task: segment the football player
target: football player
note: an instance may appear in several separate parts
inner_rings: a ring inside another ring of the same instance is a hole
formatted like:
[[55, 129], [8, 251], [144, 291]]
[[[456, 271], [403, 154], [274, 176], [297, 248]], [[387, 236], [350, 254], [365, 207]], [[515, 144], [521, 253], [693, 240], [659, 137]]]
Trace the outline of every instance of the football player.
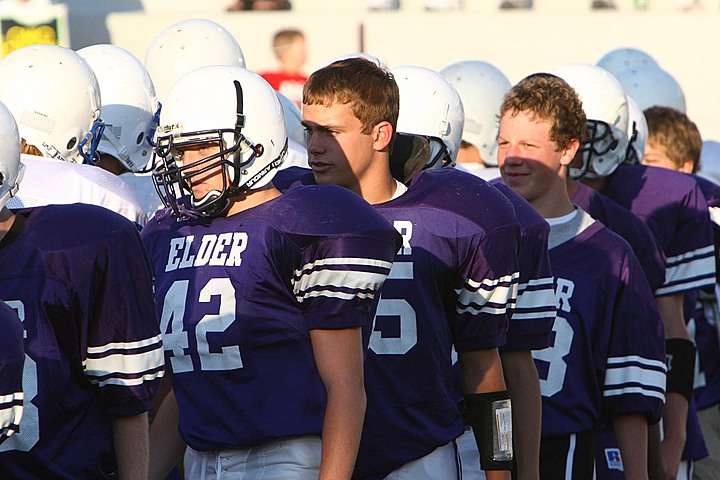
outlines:
[[[588, 138], [583, 141], [581, 170], [572, 173], [587, 185], [609, 197], [639, 217], [650, 229], [658, 241], [666, 257], [665, 283], [654, 292], [665, 328], [667, 356], [674, 361], [669, 364], [666, 403], [663, 414], [663, 439], [660, 448], [660, 461], [667, 476], [675, 477], [679, 469], [686, 435], [688, 403], [692, 393], [692, 380], [694, 376], [695, 347], [688, 334], [683, 313], [683, 295], [705, 286], [713, 286], [715, 274], [712, 235], [706, 203], [697, 184], [691, 177], [661, 169], [654, 169], [641, 165], [623, 163], [628, 142], [627, 131], [628, 109], [624, 90], [617, 80], [605, 70], [595, 66], [577, 63], [563, 65], [552, 71], [567, 81], [578, 93], [585, 103], [602, 104], [605, 113], [588, 121]], [[614, 467], [608, 467], [611, 475]]]
[[[477, 435], [483, 468], [490, 478], [504, 478], [512, 462], [512, 432], [511, 411], [497, 348], [505, 342], [508, 319], [517, 292], [519, 227], [510, 203], [498, 190], [479, 179], [454, 169], [423, 170], [411, 176], [408, 186], [393, 177], [390, 153], [394, 142], [402, 141], [396, 130], [401, 98], [393, 73], [377, 63], [357, 57], [335, 62], [312, 73], [304, 87], [302, 123], [306, 126], [309, 161], [316, 183], [340, 185], [362, 196], [396, 227], [403, 237], [403, 246], [397, 253], [393, 270], [384, 286], [365, 364], [368, 405], [354, 478], [458, 479], [455, 440], [465, 430], [452, 383], [452, 347], [457, 351], [470, 419]], [[437, 144], [425, 145], [428, 154], [421, 159], [422, 167], [452, 165], [461, 136], [462, 115], [455, 117], [458, 110], [441, 110], [447, 106], [431, 97], [426, 110], [411, 104], [426, 117], [415, 119], [438, 125], [437, 131], [453, 136]], [[438, 118], [447, 113], [454, 118]]]
[[151, 77], [139, 59], [123, 48], [108, 44], [100, 44], [86, 47], [76, 51], [92, 69], [97, 79], [101, 94], [102, 105], [100, 113], [104, 127], [97, 146], [97, 159], [95, 165], [117, 175], [132, 188], [149, 219], [162, 205], [147, 171], [152, 154], [152, 147], [151, 143], [158, 120], [160, 107]]
[[[547, 348], [555, 314], [554, 289], [547, 248], [549, 225], [522, 197], [500, 182], [495, 185], [512, 204], [521, 229], [521, 242], [518, 256], [519, 272], [517, 301], [512, 314], [505, 345], [500, 348], [500, 352], [505, 381], [513, 404], [513, 423], [524, 427], [516, 431], [513, 439], [515, 464], [518, 479], [536, 479], [538, 474], [541, 410], [539, 378], [531, 354], [531, 349]], [[490, 133], [479, 134], [489, 130], [481, 125], [496, 125], [497, 112], [504, 93], [511, 88], [508, 81], [506, 90], [498, 70], [483, 62], [461, 62], [448, 70], [464, 89], [457, 91], [434, 71], [420, 67], [399, 67], [392, 70], [399, 87], [401, 106], [397, 127], [401, 138], [410, 135], [423, 138], [430, 144], [440, 144], [445, 148], [448, 158], [446, 165], [452, 161], [452, 152], [457, 152], [458, 160], [470, 151], [482, 152], [482, 156], [497, 156], [497, 128], [490, 128]], [[466, 424], [466, 432], [457, 440], [463, 478], [483, 478], [472, 427]], [[463, 141], [458, 147], [457, 135], [467, 136], [463, 119], [470, 119], [474, 125], [469, 136], [480, 150]], [[433, 105], [443, 106], [424, 113], [411, 107], [417, 104], [422, 109], [426, 99], [433, 97]], [[461, 98], [467, 98], [474, 102], [469, 115]], [[403, 164], [428, 165], [443, 165], [443, 162], [416, 162]], [[396, 164], [400, 148], [396, 148], [395, 154], [391, 156], [391, 165]], [[477, 92], [473, 88], [479, 91], [486, 105], [481, 107]], [[462, 398], [461, 384], [458, 389], [458, 398]], [[488, 103], [494, 112], [486, 111]], [[461, 401], [461, 409], [466, 413], [466, 408]]]
[[[686, 295], [686, 308], [689, 332], [697, 347], [694, 389], [693, 394], [704, 439], [710, 456], [695, 461], [693, 479], [706, 480], [720, 477], [720, 418], [717, 413], [720, 402], [720, 347], [717, 331], [719, 321], [717, 295], [718, 283], [716, 278], [715, 289], [697, 291], [695, 295]], [[646, 165], [684, 172], [693, 175], [707, 202], [712, 222], [715, 248], [716, 274], [719, 258], [718, 249], [720, 245], [720, 187], [711, 181], [696, 175], [703, 145], [698, 127], [683, 113], [670, 107], [654, 106], [644, 111], [648, 126], [648, 139], [642, 162]]]
[[119, 213], [139, 225], [146, 223], [147, 216], [131, 188], [120, 179], [108, 172], [82, 163], [92, 164], [97, 158], [96, 148], [102, 133], [103, 125], [99, 118], [101, 105], [99, 85], [93, 71], [79, 55], [70, 49], [54, 45], [39, 44], [22, 48], [0, 59], [0, 101], [4, 102], [16, 118], [22, 142], [22, 160], [26, 167], [22, 191], [8, 202], [11, 208], [31, 207], [52, 204], [84, 203], [102, 206]]
[[[23, 327], [15, 311], [0, 300], [0, 355], [0, 444], [17, 432], [23, 409], [23, 396], [22, 379], [25, 357], [23, 343]], [[23, 175], [24, 166], [20, 162], [20, 149], [19, 136], [15, 121], [6, 106], [0, 103], [0, 245], [2, 245], [2, 239], [6, 234], [4, 230], [9, 217], [9, 211], [3, 209], [9, 199], [17, 193], [19, 182]]]
[[[152, 175], [167, 207], [156, 215], [141, 232], [155, 270], [156, 303], [174, 392], [163, 403], [153, 425], [153, 436], [162, 442], [151, 448], [151, 478], [163, 478], [176, 461], [167, 455], [187, 443], [184, 465], [187, 478], [218, 478], [221, 474], [256, 478], [349, 478], [355, 461], [366, 404], [363, 383], [363, 360], [381, 287], [389, 272], [401, 238], [392, 226], [356, 195], [339, 187], [318, 186], [293, 188], [282, 194], [269, 183], [286, 155], [287, 139], [282, 108], [272, 88], [261, 77], [241, 67], [211, 66], [196, 69], [179, 79], [167, 93], [156, 137], [157, 167]], [[163, 421], [177, 411], [180, 425]]]
[[0, 350], [2, 357], [0, 361], [0, 422], [0, 445], [13, 434], [17, 432], [22, 415], [23, 391], [22, 382], [23, 368], [25, 357], [23, 343], [23, 331], [22, 324], [11, 307], [0, 301], [0, 324], [3, 334], [0, 338]]
[[[566, 188], [566, 176], [585, 130], [585, 115], [578, 95], [561, 79], [548, 73], [528, 76], [510, 89], [502, 104], [498, 141], [498, 161], [504, 182], [527, 200], [550, 224], [550, 260], [556, 284], [557, 315], [553, 329], [553, 346], [533, 353], [540, 376], [543, 415], [540, 466], [540, 479], [593, 479], [593, 430], [603, 417], [611, 419], [622, 449], [630, 460], [625, 465], [627, 478], [647, 478], [647, 423], [659, 420], [664, 394], [665, 368], [661, 345], [662, 327], [649, 285], [636, 258], [627, 243], [571, 203]], [[655, 316], [655, 330], [649, 327], [647, 318]]]
[[[0, 478], [37, 479], [105, 479], [113, 470], [122, 479], [145, 479], [148, 467], [148, 410], [164, 370], [161, 341], [154, 310], [150, 269], [136, 225], [118, 214], [96, 205], [49, 205], [10, 211], [5, 205], [0, 210], [0, 288], [5, 302], [15, 310], [24, 327], [24, 346], [23, 397], [4, 398], [3, 406], [22, 398], [23, 414], [16, 432], [0, 445]], [[13, 165], [2, 159], [2, 177], [14, 195], [20, 156], [20, 137], [15, 129], [13, 139], [3, 131], [2, 149], [9, 149], [13, 140], [16, 151]], [[3, 420], [11, 418], [14, 410], [3, 410]], [[3, 345], [12, 332], [3, 330]], [[3, 190], [2, 203], [8, 198]], [[3, 372], [2, 385], [8, 379]]]

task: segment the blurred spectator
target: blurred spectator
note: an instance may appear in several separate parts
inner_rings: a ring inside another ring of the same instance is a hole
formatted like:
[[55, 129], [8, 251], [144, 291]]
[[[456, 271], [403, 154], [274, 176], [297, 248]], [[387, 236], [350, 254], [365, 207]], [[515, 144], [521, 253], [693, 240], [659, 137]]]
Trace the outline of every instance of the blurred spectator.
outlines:
[[424, 6], [425, 10], [430, 11], [454, 11], [462, 9], [462, 0], [424, 0]]
[[400, 0], [366, 0], [366, 5], [369, 10], [379, 10], [377, 11], [386, 10], [398, 10], [400, 7]]
[[503, 0], [500, 5], [500, 9], [528, 9], [532, 8], [532, 0]]
[[616, 6], [613, 0], [593, 0], [591, 4], [591, 8], [595, 10], [610, 9], [616, 9]]
[[285, 29], [277, 32], [273, 38], [273, 49], [279, 65], [277, 70], [266, 71], [259, 74], [276, 90], [282, 93], [296, 104], [300, 108], [302, 101], [302, 89], [308, 77], [301, 70], [307, 59], [305, 36], [301, 31], [293, 29]]
[[[500, 9], [530, 9], [533, 5], [532, 0], [502, 0], [500, 4]], [[615, 9], [616, 7], [614, 0], [592, 0], [590, 5], [593, 10], [608, 9]]]
[[[426, 11], [453, 11], [462, 9], [463, 5], [462, 0], [424, 0], [423, 4]], [[366, 5], [369, 10], [379, 11], [392, 10], [400, 10], [400, 0], [366, 0]]]
[[289, 0], [235, 0], [231, 5], [227, 7], [227, 11], [232, 12], [232, 11], [255, 10], [291, 10], [291, 4]]

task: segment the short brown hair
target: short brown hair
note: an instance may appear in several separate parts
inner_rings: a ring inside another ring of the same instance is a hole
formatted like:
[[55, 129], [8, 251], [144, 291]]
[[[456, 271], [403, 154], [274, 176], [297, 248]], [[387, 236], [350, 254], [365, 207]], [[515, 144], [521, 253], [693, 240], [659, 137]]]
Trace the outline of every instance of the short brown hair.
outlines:
[[329, 107], [336, 103], [349, 104], [353, 113], [362, 123], [363, 133], [369, 134], [375, 125], [385, 121], [390, 123], [395, 134], [399, 112], [399, 88], [391, 72], [377, 63], [360, 57], [355, 57], [337, 61], [318, 70], [311, 74], [304, 86], [303, 93], [303, 105], [321, 105]]
[[696, 173], [698, 169], [702, 147], [702, 138], [696, 125], [683, 113], [670, 107], [660, 106], [653, 106], [644, 111], [648, 126], [648, 144], [661, 148], [670, 160], [679, 168], [687, 161], [691, 161], [693, 166], [692, 172]]
[[539, 73], [528, 76], [513, 86], [505, 96], [500, 108], [500, 116], [508, 112], [512, 115], [522, 112], [527, 112], [540, 119], [550, 122], [551, 126], [549, 134], [552, 141], [560, 148], [567, 147], [573, 139], [582, 140], [586, 130], [586, 118], [580, 98], [573, 88], [562, 79], [549, 73]]

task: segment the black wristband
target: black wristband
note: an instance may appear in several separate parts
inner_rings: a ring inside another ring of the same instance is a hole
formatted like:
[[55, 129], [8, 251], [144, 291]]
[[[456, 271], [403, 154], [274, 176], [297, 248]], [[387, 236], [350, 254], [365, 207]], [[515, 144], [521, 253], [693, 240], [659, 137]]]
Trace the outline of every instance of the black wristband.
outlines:
[[511, 470], [513, 465], [512, 430], [512, 414], [510, 398], [507, 391], [465, 395], [465, 401], [467, 408], [467, 421], [472, 426], [480, 455], [480, 462], [482, 470]]
[[667, 392], [673, 392], [683, 395], [689, 402], [692, 394], [695, 372], [696, 347], [692, 341], [678, 338], [666, 339], [667, 384], [666, 389]]

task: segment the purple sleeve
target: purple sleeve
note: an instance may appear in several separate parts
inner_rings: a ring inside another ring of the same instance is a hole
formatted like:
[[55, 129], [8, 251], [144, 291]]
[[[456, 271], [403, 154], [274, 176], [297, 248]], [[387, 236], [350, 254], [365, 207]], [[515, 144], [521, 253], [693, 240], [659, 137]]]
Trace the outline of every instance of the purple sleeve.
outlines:
[[377, 303], [375, 299], [391, 268], [396, 249], [396, 232], [388, 230], [373, 236], [365, 235], [341, 235], [329, 237], [306, 248], [303, 253], [303, 265], [296, 270], [292, 281], [293, 293], [303, 309], [308, 329], [337, 329], [357, 327], [370, 328]]
[[664, 399], [665, 377], [665, 360], [663, 324], [652, 293], [642, 270], [634, 254], [628, 250], [622, 261], [619, 282], [613, 314], [613, 326], [609, 333], [610, 337], [603, 391], [603, 415], [607, 417], [620, 414], [639, 413], [646, 414], [650, 423], [659, 420]]
[[455, 290], [457, 294], [454, 315], [451, 320], [456, 351], [460, 353], [469, 351], [499, 347], [505, 344], [509, 320], [516, 301], [519, 275], [518, 259], [519, 227], [516, 222], [500, 226], [491, 231], [469, 237], [460, 242], [459, 250], [467, 253], [466, 261], [461, 265]]
[[523, 228], [521, 242], [519, 261], [520, 276], [519, 280], [517, 301], [509, 325], [506, 344], [502, 349], [509, 350], [542, 349], [548, 347], [550, 342], [550, 336], [556, 313], [553, 276], [548, 251], [549, 226], [545, 221], [543, 225], [537, 224], [532, 228]]
[[99, 388], [99, 398], [108, 414], [125, 416], [139, 414], [149, 409], [164, 370], [163, 349], [155, 311], [149, 262], [136, 228], [129, 221], [123, 228], [115, 230], [95, 257], [94, 278], [90, 279], [89, 318], [82, 338], [86, 347], [84, 362], [85, 372], [90, 382]]

